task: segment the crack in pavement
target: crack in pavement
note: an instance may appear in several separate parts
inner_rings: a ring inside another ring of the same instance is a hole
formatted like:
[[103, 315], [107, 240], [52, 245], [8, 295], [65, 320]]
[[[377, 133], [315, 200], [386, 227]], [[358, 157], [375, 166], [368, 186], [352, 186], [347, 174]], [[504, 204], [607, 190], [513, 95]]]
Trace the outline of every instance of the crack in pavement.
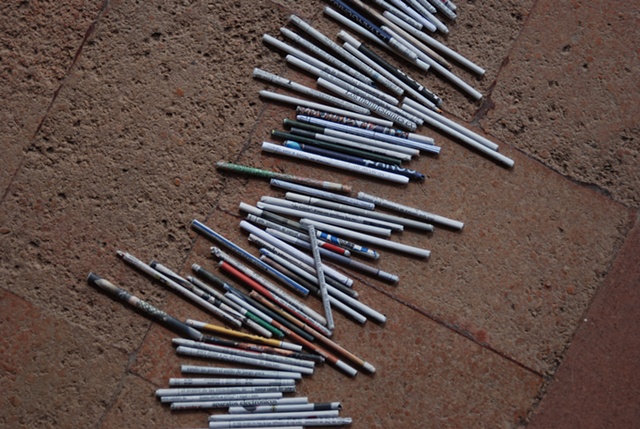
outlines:
[[[77, 63], [88, 40], [94, 33], [102, 17], [107, 11], [110, 5], [111, 0], [103, 0], [102, 4], [96, 16], [87, 29], [79, 46], [76, 51], [72, 60], [66, 71], [65, 75], [58, 87], [54, 92], [48, 105], [42, 117], [30, 139], [27, 147], [24, 152], [32, 147], [46, 120], [60, 92], [65, 85], [72, 71]], [[25, 155], [23, 154], [22, 158], [12, 175], [10, 180], [0, 199], [0, 204], [3, 204], [18, 173], [21, 169], [24, 163]]]

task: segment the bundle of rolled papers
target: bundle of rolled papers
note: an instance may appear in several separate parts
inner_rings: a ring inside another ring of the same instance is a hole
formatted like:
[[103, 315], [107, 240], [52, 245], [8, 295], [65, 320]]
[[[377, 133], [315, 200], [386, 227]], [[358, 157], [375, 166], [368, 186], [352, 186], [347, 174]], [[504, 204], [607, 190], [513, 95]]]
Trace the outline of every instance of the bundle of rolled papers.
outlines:
[[[193, 220], [192, 228], [225, 249], [215, 246], [210, 249], [214, 257], [219, 260], [219, 268], [251, 292], [246, 293], [228, 284], [199, 266], [192, 267], [201, 277], [225, 290], [229, 299], [260, 317], [302, 346], [315, 353], [348, 375], [355, 376], [360, 368], [372, 374], [376, 370], [371, 364], [340, 346], [330, 339], [334, 332], [332, 307], [339, 309], [359, 323], [364, 323], [369, 319], [382, 323], [386, 322], [386, 316], [357, 300], [357, 293], [352, 289], [353, 280], [322, 261], [318, 253], [312, 252], [313, 256], [308, 255], [312, 235], [307, 235], [307, 242], [302, 239], [296, 244], [308, 248], [302, 251], [264, 230], [247, 221], [242, 221], [240, 226], [250, 233], [249, 240], [260, 245], [260, 259], [199, 221]], [[309, 295], [318, 297], [323, 302], [324, 316], [302, 301]], [[275, 282], [288, 288], [292, 293], [285, 290]], [[325, 250], [316, 243], [316, 250]], [[239, 257], [231, 256], [226, 250]], [[248, 264], [257, 269], [250, 268]]]
[[[330, 261], [389, 283], [396, 283], [400, 278], [351, 256], [375, 262], [381, 248], [428, 259], [430, 251], [389, 240], [391, 233], [408, 228], [426, 233], [438, 226], [460, 231], [464, 223], [361, 192], [354, 198], [345, 195], [351, 188], [341, 184], [278, 173], [219, 161], [217, 168], [269, 178], [272, 186], [287, 191], [283, 198], [264, 196], [254, 207], [241, 201], [240, 208], [248, 217], [239, 223], [251, 242], [259, 246], [259, 258], [196, 219], [191, 227], [215, 243], [211, 250], [220, 270], [241, 286], [234, 286], [199, 265], [191, 266], [194, 276], [183, 277], [156, 261], [146, 263], [123, 251], [116, 252], [128, 264], [220, 319], [226, 326], [190, 319], [181, 321], [91, 272], [87, 281], [113, 297], [131, 305], [181, 336], [171, 340], [180, 356], [224, 362], [226, 366], [181, 365], [181, 372], [199, 378], [171, 378], [168, 388], [155, 391], [160, 401], [175, 410], [200, 409], [228, 409], [228, 413], [209, 416], [209, 428], [299, 427], [348, 425], [353, 419], [339, 416], [340, 402], [310, 403], [306, 397], [286, 396], [296, 391], [296, 381], [313, 374], [316, 365], [326, 362], [351, 377], [361, 370], [373, 374], [375, 366], [331, 340], [335, 326], [332, 310], [337, 309], [357, 323], [386, 322], [386, 316], [359, 301], [352, 279], [325, 262]], [[264, 141], [262, 150], [328, 165], [398, 183], [425, 179], [422, 173], [400, 166], [420, 153], [439, 155], [440, 149], [431, 138], [414, 132], [425, 123], [510, 168], [514, 162], [498, 153], [496, 144], [443, 116], [441, 99], [418, 82], [389, 63], [349, 33], [340, 30], [338, 37], [346, 42], [340, 46], [295, 15], [289, 21], [318, 43], [312, 42], [284, 27], [281, 34], [304, 48], [309, 54], [266, 34], [263, 41], [287, 53], [286, 62], [318, 77], [317, 84], [331, 93], [309, 88], [257, 68], [253, 76], [318, 99], [320, 103], [262, 90], [261, 97], [296, 105], [296, 120], [285, 119], [286, 131], [272, 131], [272, 137], [284, 140], [283, 146]], [[457, 7], [449, 0], [394, 0], [392, 5], [383, 0], [373, 0], [371, 7], [359, 0], [329, 0], [337, 10], [327, 7], [325, 14], [362, 37], [412, 63], [422, 71], [433, 70], [476, 100], [482, 95], [453, 74], [445, 56], [481, 75], [484, 70], [427, 34], [449, 30], [436, 13], [455, 20]], [[310, 294], [322, 300], [323, 315], [301, 300]], [[398, 214], [380, 211], [378, 206]]]
[[[463, 222], [359, 191], [356, 198], [325, 189], [345, 189], [346, 185], [284, 175], [287, 179], [274, 178], [270, 171], [224, 162], [217, 162], [217, 169], [269, 178], [272, 186], [287, 191], [283, 198], [265, 196], [254, 206], [240, 201], [239, 210], [247, 214], [247, 221], [239, 225], [250, 233], [249, 241], [270, 243], [281, 242], [311, 250], [309, 228], [313, 227], [323, 255], [337, 263], [391, 283], [397, 283], [398, 277], [352, 259], [351, 255], [378, 260], [380, 253], [376, 248], [382, 248], [417, 257], [428, 258], [431, 254], [430, 250], [395, 242], [389, 237], [394, 233], [409, 229], [419, 232], [432, 232], [436, 226], [452, 230], [463, 230]], [[397, 214], [375, 210], [376, 206], [393, 211]], [[251, 224], [259, 225], [266, 228], [267, 235]], [[300, 178], [299, 183], [293, 182]]]
[[300, 48], [267, 34], [263, 34], [263, 42], [285, 54], [286, 63], [317, 78], [316, 83], [322, 90], [309, 87], [258, 68], [254, 69], [253, 77], [307, 96], [301, 98], [265, 90], [259, 92], [263, 98], [296, 106], [297, 114], [296, 121], [285, 121], [291, 132], [274, 132], [273, 137], [284, 139], [284, 146], [266, 142], [261, 146], [264, 151], [297, 158], [400, 183], [425, 178], [421, 173], [401, 167], [400, 163], [421, 152], [436, 155], [441, 151], [432, 138], [414, 132], [425, 124], [447, 135], [504, 166], [512, 168], [514, 161], [499, 153], [497, 144], [444, 116], [441, 109], [442, 99], [406, 73], [384, 59], [376, 50], [380, 46], [416, 66], [421, 72], [432, 71], [453, 84], [475, 101], [483, 96], [454, 74], [445, 56], [481, 76], [485, 70], [434, 39], [429, 33], [438, 31], [448, 33], [448, 29], [433, 13], [440, 12], [449, 19], [457, 17], [450, 1], [434, 0], [394, 0], [392, 5], [382, 0], [374, 0], [375, 5], [368, 5], [359, 0], [330, 0], [332, 7], [325, 8], [324, 13], [377, 47], [369, 47], [345, 30], [338, 32], [338, 38], [344, 41], [342, 46], [294, 14], [289, 20], [299, 32], [284, 27], [280, 29], [282, 36]]
[[[334, 426], [351, 424], [351, 418], [339, 416], [342, 406], [339, 402], [310, 403], [307, 397], [284, 396], [296, 392], [296, 382], [304, 376], [312, 376], [317, 364], [329, 362], [350, 376], [358, 374], [355, 366], [374, 373], [375, 368], [309, 326], [279, 306], [285, 302], [274, 298], [278, 290], [264, 294], [243, 292], [198, 265], [191, 266], [196, 277], [182, 277], [157, 261], [145, 263], [129, 253], [118, 251], [118, 255], [128, 264], [203, 308], [232, 328], [190, 319], [181, 321], [118, 287], [93, 272], [89, 274], [87, 282], [112, 296], [135, 307], [151, 318], [180, 335], [172, 340], [178, 355], [191, 358], [222, 362], [224, 366], [181, 365], [181, 372], [192, 378], [171, 378], [167, 389], [157, 389], [156, 394], [162, 404], [168, 404], [172, 410], [228, 409], [228, 414], [217, 414], [209, 416], [209, 428]], [[239, 331], [241, 327], [253, 330], [256, 334]], [[349, 362], [339, 359], [338, 354]]]
[[[147, 315], [181, 336], [172, 340], [178, 355], [191, 358], [213, 360], [242, 367], [181, 365], [181, 373], [201, 376], [197, 378], [171, 378], [167, 389], [158, 389], [156, 393], [162, 403], [169, 404], [172, 410], [228, 408], [228, 415], [218, 414], [210, 416], [209, 427], [279, 427], [333, 425], [347, 425], [352, 419], [339, 416], [340, 403], [309, 403], [306, 397], [283, 397], [288, 393], [294, 393], [296, 380], [312, 375], [317, 364], [328, 363], [350, 377], [361, 371], [371, 374], [377, 370], [373, 365], [331, 339], [335, 327], [331, 311], [339, 310], [358, 323], [363, 323], [370, 319], [383, 324], [387, 317], [359, 301], [351, 279], [322, 260], [350, 261], [349, 266], [395, 284], [397, 276], [350, 259], [352, 253], [374, 260], [381, 256], [378, 252], [334, 235], [331, 224], [312, 221], [310, 212], [297, 221], [279, 215], [273, 207], [253, 208], [241, 203], [249, 219], [240, 223], [241, 228], [249, 232], [249, 240], [261, 246], [259, 258], [198, 220], [192, 220], [192, 228], [215, 243], [210, 252], [219, 262], [219, 269], [240, 284], [234, 286], [197, 264], [192, 265], [193, 276], [184, 277], [157, 261], [144, 262], [128, 252], [118, 251], [117, 255], [128, 264], [221, 320], [226, 326], [190, 319], [180, 321], [112, 284], [93, 272], [88, 276], [89, 283], [142, 311]], [[264, 199], [270, 203], [292, 201], [310, 194], [315, 202], [324, 201], [372, 213], [376, 205], [392, 205], [396, 210], [409, 211], [415, 216], [427, 214], [431, 221], [462, 229], [461, 223], [361, 193], [355, 198], [275, 179], [271, 182], [276, 187], [297, 192], [287, 194], [288, 199], [279, 201]], [[385, 223], [404, 222], [408, 225], [431, 229], [426, 222], [380, 213]], [[323, 301], [324, 315], [302, 301], [309, 293]], [[290, 289], [292, 293], [287, 292], [276, 282]]]
[[218, 413], [208, 416], [209, 428], [291, 427], [318, 426], [335, 426], [351, 424], [352, 418], [339, 416], [342, 406], [340, 402], [309, 402], [308, 397], [290, 396], [284, 395], [296, 392], [296, 382], [304, 375], [311, 375], [316, 361], [303, 358], [293, 358], [282, 355], [230, 349], [192, 340], [178, 338], [173, 340], [179, 354], [196, 358], [219, 360], [241, 364], [242, 368], [216, 366], [181, 365], [181, 372], [187, 376], [191, 375], [196, 378], [170, 378], [168, 388], [156, 389], [156, 395], [162, 404], [169, 404], [171, 410], [227, 410], [227, 413]]

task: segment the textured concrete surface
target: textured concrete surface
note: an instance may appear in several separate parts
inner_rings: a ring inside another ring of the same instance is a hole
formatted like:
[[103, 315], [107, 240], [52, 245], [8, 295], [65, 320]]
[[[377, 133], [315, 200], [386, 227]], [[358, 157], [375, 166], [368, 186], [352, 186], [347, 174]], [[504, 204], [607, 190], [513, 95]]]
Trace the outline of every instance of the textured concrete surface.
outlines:
[[640, 90], [637, 47], [633, 41], [637, 39], [638, 11], [625, 7], [625, 2], [595, 2], [577, 1], [563, 2], [564, 7], [557, 7], [557, 1], [537, 1], [529, 20], [505, 61], [500, 78], [485, 103], [489, 105], [486, 118], [481, 120], [486, 129], [493, 134], [509, 141], [560, 173], [580, 182], [596, 187], [616, 200], [637, 207], [639, 203], [638, 187], [640, 183], [637, 116], [640, 112], [636, 96]]
[[640, 353], [639, 337], [637, 331], [640, 321], [636, 305], [639, 300], [640, 263], [639, 259], [640, 231], [637, 225], [630, 233], [619, 258], [615, 262], [600, 292], [596, 297], [575, 337], [563, 363], [558, 370], [548, 392], [544, 397], [531, 428], [566, 427], [596, 428], [631, 427], [637, 424], [640, 412], [633, 404], [637, 401], [639, 380], [637, 364]]
[[72, 425], [92, 427], [98, 418], [110, 409], [114, 393], [126, 373], [127, 354], [110, 344], [105, 336], [96, 336], [94, 332], [72, 324], [61, 318], [49, 316], [30, 303], [3, 289], [0, 299], [1, 321], [0, 325], [2, 360], [0, 379], [7, 390], [0, 401], [3, 410], [0, 422], [4, 428], [33, 427], [68, 427]]
[[638, 274], [638, 90], [637, 13], [622, 2], [459, 1], [460, 16], [445, 42], [488, 70], [481, 79], [455, 66], [454, 70], [486, 96], [476, 104], [434, 74], [423, 74], [401, 62], [404, 68], [445, 99], [445, 114], [492, 138], [516, 164], [510, 171], [424, 126], [419, 132], [433, 136], [444, 149], [439, 157], [423, 156], [410, 164], [428, 179], [401, 187], [261, 153], [259, 146], [293, 109], [260, 100], [258, 90], [271, 87], [250, 77], [255, 66], [313, 86], [313, 79], [285, 66], [282, 55], [261, 43], [264, 32], [278, 37], [290, 14], [298, 14], [332, 37], [340, 27], [322, 14], [322, 1], [187, 1], [11, 2], [2, 6], [2, 124], [0, 128], [0, 379], [7, 393], [0, 401], [0, 428], [121, 427], [205, 427], [207, 412], [172, 412], [157, 401], [153, 392], [179, 374], [180, 363], [203, 361], [176, 356], [169, 340], [175, 335], [86, 285], [86, 275], [92, 270], [180, 318], [215, 319], [119, 261], [115, 250], [125, 250], [146, 261], [156, 260], [186, 275], [194, 262], [214, 271], [208, 241], [190, 229], [190, 221], [198, 219], [257, 254], [239, 227], [238, 202], [254, 203], [263, 195], [283, 195], [265, 181], [216, 172], [214, 162], [225, 160], [347, 183], [354, 188], [466, 222], [463, 232], [438, 229], [430, 235], [408, 230], [392, 239], [433, 251], [428, 261], [385, 251], [376, 265], [402, 278], [395, 286], [350, 271], [361, 300], [390, 317], [387, 323], [358, 325], [337, 313], [336, 341], [376, 365], [378, 373], [349, 379], [327, 365], [300, 383], [297, 391], [315, 401], [342, 401], [356, 428], [445, 427], [449, 428], [490, 427], [621, 427], [635, 420], [640, 382], [637, 378]]
[[2, 67], [0, 74], [2, 80], [3, 112], [3, 120], [0, 129], [3, 140], [3, 161], [7, 167], [0, 170], [0, 184], [4, 193], [22, 160], [24, 151], [29, 146], [51, 103], [73, 64], [79, 49], [83, 44], [83, 39], [91, 27], [91, 23], [96, 17], [98, 2], [73, 1], [65, 2], [38, 2], [5, 2], [0, 8], [3, 18], [0, 23], [2, 42], [0, 54], [2, 59]]

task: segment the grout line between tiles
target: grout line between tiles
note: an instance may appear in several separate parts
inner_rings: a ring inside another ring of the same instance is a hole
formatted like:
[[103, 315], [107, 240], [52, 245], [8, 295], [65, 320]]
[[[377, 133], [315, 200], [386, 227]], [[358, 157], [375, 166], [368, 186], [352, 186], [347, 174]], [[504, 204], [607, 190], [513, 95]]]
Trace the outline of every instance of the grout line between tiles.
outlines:
[[529, 372], [540, 378], [545, 379], [545, 375], [534, 369], [520, 362], [512, 357], [484, 342], [479, 341], [469, 332], [443, 320], [427, 311], [409, 302], [404, 300], [385, 290], [365, 280], [360, 279], [365, 285], [383, 294], [397, 302], [414, 311], [429, 319], [447, 329], [457, 334], [504, 359]]

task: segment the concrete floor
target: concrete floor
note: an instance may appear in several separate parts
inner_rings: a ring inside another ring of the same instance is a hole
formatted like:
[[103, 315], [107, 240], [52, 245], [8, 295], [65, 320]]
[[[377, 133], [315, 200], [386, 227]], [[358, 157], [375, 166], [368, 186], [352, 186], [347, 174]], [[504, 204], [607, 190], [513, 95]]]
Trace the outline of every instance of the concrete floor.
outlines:
[[348, 377], [326, 364], [298, 383], [298, 394], [315, 402], [340, 401], [354, 428], [634, 428], [639, 420], [640, 298], [640, 187], [638, 11], [621, 1], [536, 1], [459, 0], [459, 17], [440, 40], [487, 69], [482, 78], [454, 65], [453, 71], [485, 95], [476, 103], [435, 74], [397, 63], [444, 99], [445, 114], [495, 141], [516, 166], [509, 170], [424, 125], [417, 132], [434, 137], [443, 150], [439, 157], [423, 156], [409, 164], [428, 176], [424, 182], [398, 186], [262, 153], [259, 145], [294, 112], [290, 107], [261, 100], [259, 89], [276, 89], [251, 77], [255, 66], [313, 86], [313, 78], [286, 66], [282, 55], [261, 43], [262, 34], [277, 36], [291, 14], [299, 15], [333, 38], [341, 27], [322, 13], [325, 2], [310, 1], [54, 1], [3, 1], [1, 26], [0, 221], [0, 428], [205, 428], [209, 411], [172, 412], [155, 398], [154, 391], [180, 375], [180, 363], [208, 363], [177, 356], [170, 340], [176, 335], [87, 285], [86, 276], [93, 271], [181, 319], [217, 320], [120, 261], [115, 250], [128, 251], [146, 262], [154, 259], [187, 276], [192, 262], [216, 272], [209, 250], [212, 243], [189, 228], [196, 218], [256, 254], [240, 227], [239, 202], [255, 204], [262, 195], [283, 195], [266, 181], [216, 172], [215, 162], [223, 160], [329, 180], [465, 222], [461, 233], [439, 228], [429, 234], [407, 231], [393, 239], [433, 251], [429, 261], [384, 251], [376, 266], [401, 277], [394, 286], [351, 271], [361, 301], [389, 316], [384, 325], [369, 321], [363, 327], [336, 313], [335, 341], [377, 366], [377, 374]]

